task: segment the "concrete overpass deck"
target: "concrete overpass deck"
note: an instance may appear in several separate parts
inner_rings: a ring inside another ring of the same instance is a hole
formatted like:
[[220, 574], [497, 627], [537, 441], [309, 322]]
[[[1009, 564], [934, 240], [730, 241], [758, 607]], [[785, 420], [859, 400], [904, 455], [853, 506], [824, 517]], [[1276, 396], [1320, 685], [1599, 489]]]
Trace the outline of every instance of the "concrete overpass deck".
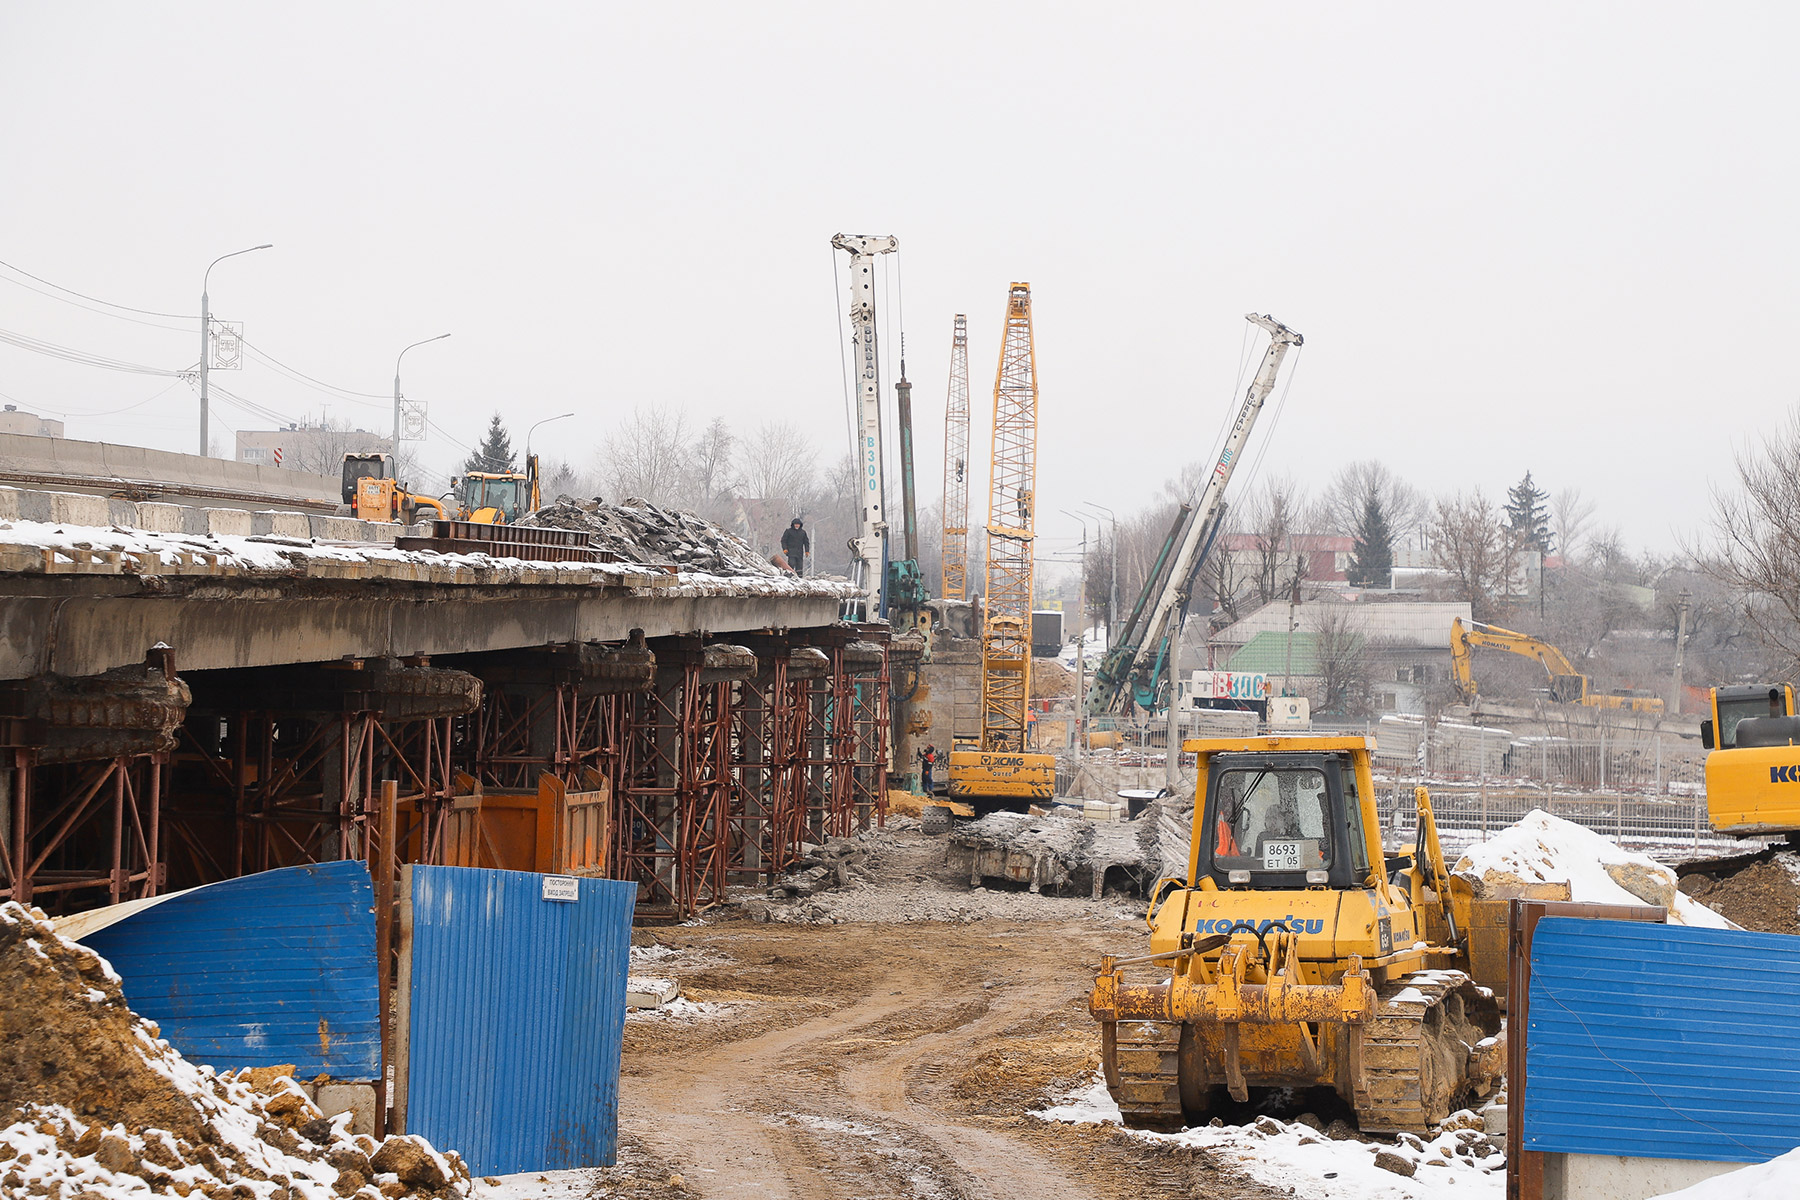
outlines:
[[[849, 582], [754, 573], [727, 576], [624, 563], [532, 562], [268, 533], [170, 532], [0, 518], [0, 895], [65, 911], [295, 863], [357, 857], [384, 871], [403, 861], [564, 871], [569, 847], [584, 847], [579, 869], [639, 882], [641, 912], [681, 917], [719, 901], [730, 887], [767, 885], [794, 861], [802, 844], [850, 834], [884, 812], [892, 733], [889, 663], [918, 651], [882, 624], [848, 625], [838, 616]], [[504, 795], [490, 820], [514, 821], [521, 804], [537, 804], [538, 851], [488, 825], [488, 798]], [[384, 820], [400, 841], [381, 845]]]

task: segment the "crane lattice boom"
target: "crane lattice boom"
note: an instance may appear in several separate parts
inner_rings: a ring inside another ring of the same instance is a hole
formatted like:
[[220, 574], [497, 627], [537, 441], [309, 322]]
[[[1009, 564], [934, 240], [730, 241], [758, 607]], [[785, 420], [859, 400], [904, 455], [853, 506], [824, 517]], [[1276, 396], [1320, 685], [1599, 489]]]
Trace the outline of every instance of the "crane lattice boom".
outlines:
[[941, 598], [961, 600], [967, 597], [969, 487], [968, 482], [968, 454], [970, 434], [970, 411], [966, 315], [956, 314], [954, 324], [945, 423], [945, 442]]
[[1038, 404], [1029, 283], [1011, 284], [994, 393], [983, 636], [982, 748], [988, 751], [1023, 752], [1026, 746], [1031, 644], [1036, 446]]

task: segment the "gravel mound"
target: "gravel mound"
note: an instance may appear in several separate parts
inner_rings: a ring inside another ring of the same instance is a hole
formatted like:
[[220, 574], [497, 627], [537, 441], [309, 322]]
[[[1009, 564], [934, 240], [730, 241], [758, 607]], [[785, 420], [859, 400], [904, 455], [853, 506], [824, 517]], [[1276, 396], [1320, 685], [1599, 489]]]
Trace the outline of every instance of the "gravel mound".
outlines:
[[469, 1195], [468, 1171], [456, 1154], [440, 1154], [420, 1138], [395, 1135], [382, 1142], [349, 1133], [349, 1113], [328, 1120], [278, 1067], [222, 1076], [188, 1061], [159, 1037], [157, 1026], [130, 1013], [115, 972], [93, 951], [60, 938], [41, 911], [0, 903], [0, 1196], [91, 1200], [133, 1196], [203, 1196], [213, 1200], [397, 1200], [402, 1197], [442, 1200]]
[[784, 572], [758, 555], [742, 538], [693, 514], [664, 509], [639, 498], [611, 506], [598, 499], [578, 500], [562, 497], [520, 520], [521, 525], [589, 532], [595, 548], [615, 554], [622, 561], [722, 576], [760, 575], [777, 576]]

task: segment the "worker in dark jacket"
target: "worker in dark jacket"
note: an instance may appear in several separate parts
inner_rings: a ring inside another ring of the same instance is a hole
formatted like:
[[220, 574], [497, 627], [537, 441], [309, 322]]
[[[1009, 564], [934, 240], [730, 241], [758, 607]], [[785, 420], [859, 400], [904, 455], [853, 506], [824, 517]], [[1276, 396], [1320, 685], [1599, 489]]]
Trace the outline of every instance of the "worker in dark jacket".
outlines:
[[810, 535], [806, 532], [802, 520], [796, 516], [781, 537], [780, 544], [789, 566], [796, 575], [804, 575], [806, 557], [810, 549]]

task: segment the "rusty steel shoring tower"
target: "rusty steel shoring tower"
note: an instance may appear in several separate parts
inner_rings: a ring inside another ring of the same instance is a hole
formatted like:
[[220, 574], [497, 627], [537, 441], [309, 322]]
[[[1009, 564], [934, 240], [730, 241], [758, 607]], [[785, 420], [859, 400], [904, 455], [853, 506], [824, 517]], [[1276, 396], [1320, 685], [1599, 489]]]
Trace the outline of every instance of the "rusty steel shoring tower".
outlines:
[[1036, 446], [1038, 403], [1029, 283], [1011, 284], [994, 393], [982, 650], [982, 748], [987, 751], [1022, 752], [1026, 749], [1031, 647]]
[[966, 315], [956, 314], [954, 320], [945, 421], [942, 566], [940, 597], [947, 600], [967, 599], [969, 486], [968, 479], [968, 456], [970, 436], [970, 411]]

